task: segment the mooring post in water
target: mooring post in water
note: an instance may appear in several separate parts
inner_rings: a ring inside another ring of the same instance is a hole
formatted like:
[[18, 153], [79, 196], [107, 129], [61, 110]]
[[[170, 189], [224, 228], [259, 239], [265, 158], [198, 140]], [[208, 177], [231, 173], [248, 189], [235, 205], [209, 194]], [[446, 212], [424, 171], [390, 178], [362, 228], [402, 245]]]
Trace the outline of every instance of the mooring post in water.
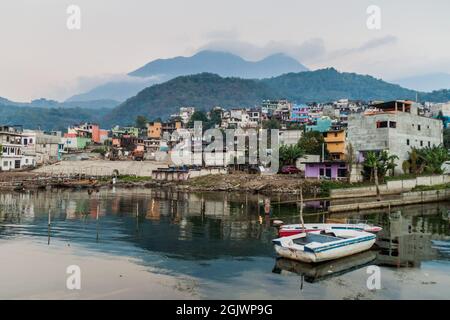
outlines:
[[98, 243], [99, 237], [99, 209], [100, 205], [98, 203], [97, 207], [96, 218], [96, 239]]
[[304, 233], [305, 232], [306, 234], [306, 230], [304, 226], [303, 213], [303, 195], [302, 188], [300, 188], [300, 219]]
[[50, 230], [51, 226], [51, 209], [49, 209], [48, 214], [48, 246], [50, 243], [50, 234], [51, 228]]

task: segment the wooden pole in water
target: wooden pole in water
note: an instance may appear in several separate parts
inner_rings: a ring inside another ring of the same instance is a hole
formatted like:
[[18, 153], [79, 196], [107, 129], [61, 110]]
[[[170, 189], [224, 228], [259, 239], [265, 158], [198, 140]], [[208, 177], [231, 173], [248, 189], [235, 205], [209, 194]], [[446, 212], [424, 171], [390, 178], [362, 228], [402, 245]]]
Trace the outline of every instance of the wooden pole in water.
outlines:
[[48, 216], [48, 246], [50, 243], [50, 236], [51, 220], [51, 209], [49, 209]]
[[138, 231], [139, 227], [139, 203], [136, 203], [136, 231]]
[[300, 188], [300, 219], [302, 226], [303, 232], [306, 233], [305, 227], [304, 227], [303, 210], [303, 195], [302, 188]]

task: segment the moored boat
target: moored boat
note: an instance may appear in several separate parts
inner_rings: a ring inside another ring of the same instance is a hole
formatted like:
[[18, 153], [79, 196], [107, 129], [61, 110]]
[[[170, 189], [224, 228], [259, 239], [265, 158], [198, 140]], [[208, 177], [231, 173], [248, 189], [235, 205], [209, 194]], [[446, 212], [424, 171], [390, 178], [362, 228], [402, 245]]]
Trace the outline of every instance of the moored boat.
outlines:
[[344, 257], [368, 250], [372, 247], [376, 240], [376, 236], [374, 234], [362, 231], [358, 231], [349, 229], [338, 229], [331, 231], [326, 231], [302, 233], [272, 240], [275, 250], [279, 256], [286, 258], [309, 263], [316, 263], [324, 261], [332, 260]]
[[282, 237], [294, 235], [304, 232], [320, 232], [324, 230], [332, 230], [330, 231], [346, 229], [347, 230], [363, 231], [365, 232], [376, 233], [382, 230], [382, 228], [378, 226], [371, 225], [366, 223], [347, 224], [341, 223], [316, 223], [314, 224], [304, 224], [305, 229], [304, 230], [300, 224], [281, 225], [278, 231], [279, 237]]

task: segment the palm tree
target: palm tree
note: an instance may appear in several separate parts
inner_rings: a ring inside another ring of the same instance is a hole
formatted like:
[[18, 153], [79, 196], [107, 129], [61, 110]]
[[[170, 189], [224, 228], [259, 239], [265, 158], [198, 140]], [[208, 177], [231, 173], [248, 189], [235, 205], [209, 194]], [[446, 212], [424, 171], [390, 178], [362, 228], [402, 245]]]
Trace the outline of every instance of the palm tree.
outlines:
[[382, 178], [383, 177], [387, 174], [388, 171], [391, 171], [391, 177], [392, 175], [393, 177], [395, 168], [398, 165], [394, 162], [399, 159], [399, 157], [395, 155], [389, 155], [388, 151], [384, 150], [379, 154], [378, 158], [379, 160], [379, 174]]
[[282, 145], [279, 150], [279, 156], [282, 164], [284, 165], [288, 164], [291, 165], [295, 164], [296, 160], [304, 155], [303, 150], [296, 145]]
[[369, 151], [366, 155], [364, 163], [364, 165], [371, 169], [371, 175], [370, 179], [372, 182], [372, 176], [374, 179], [376, 188], [376, 192], [377, 200], [379, 201], [381, 200], [379, 188], [378, 173], [379, 159], [375, 152], [371, 151]]

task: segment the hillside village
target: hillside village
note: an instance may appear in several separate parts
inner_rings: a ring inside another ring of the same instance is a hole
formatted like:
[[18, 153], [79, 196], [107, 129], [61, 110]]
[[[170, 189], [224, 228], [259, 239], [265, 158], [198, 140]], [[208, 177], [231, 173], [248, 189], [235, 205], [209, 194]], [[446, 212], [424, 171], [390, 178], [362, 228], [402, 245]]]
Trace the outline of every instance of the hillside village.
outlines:
[[[213, 128], [222, 129], [240, 129], [244, 136], [249, 129], [279, 129], [280, 155], [280, 173], [296, 173], [308, 179], [348, 180], [352, 182], [363, 181], [363, 167], [367, 165], [367, 157], [372, 153], [379, 155], [383, 151], [387, 151], [394, 165], [390, 167], [392, 174], [398, 175], [411, 173], [411, 151], [442, 146], [444, 142], [443, 132], [450, 127], [450, 103], [429, 103], [421, 104], [410, 101], [367, 102], [342, 99], [331, 103], [302, 105], [295, 104], [285, 99], [275, 100], [264, 100], [259, 107], [225, 109], [215, 105], [209, 112], [196, 111], [196, 107], [182, 107], [165, 121], [149, 121], [140, 115], [134, 124], [126, 127], [116, 126], [110, 129], [102, 129], [98, 124], [92, 123], [75, 124], [67, 128], [67, 132], [47, 132], [27, 129], [17, 126], [1, 126], [0, 131], [1, 154], [0, 171], [18, 171], [29, 170], [67, 160], [101, 159], [123, 161], [144, 160], [170, 163], [170, 155], [174, 146], [180, 142], [184, 133], [193, 133], [193, 121], [202, 121], [204, 129]], [[225, 146], [223, 154], [211, 161], [203, 161], [201, 167], [236, 167], [232, 156], [245, 156], [246, 150], [228, 150]], [[321, 137], [313, 142], [317, 144], [313, 153], [308, 150], [296, 150], [302, 138]], [[258, 166], [239, 166], [240, 170], [263, 172], [264, 168], [260, 162]], [[186, 159], [185, 168], [191, 164], [191, 159]], [[290, 152], [295, 154], [286, 156]]]

